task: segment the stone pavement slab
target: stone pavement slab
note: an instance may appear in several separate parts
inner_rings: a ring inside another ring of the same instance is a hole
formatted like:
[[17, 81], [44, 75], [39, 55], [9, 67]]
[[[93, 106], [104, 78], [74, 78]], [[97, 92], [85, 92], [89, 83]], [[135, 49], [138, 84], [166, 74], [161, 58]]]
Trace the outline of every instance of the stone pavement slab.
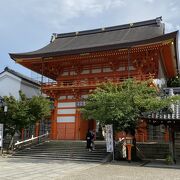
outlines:
[[57, 178], [57, 180], [180, 180], [180, 171], [176, 169], [153, 168], [139, 166], [141, 165], [137, 163], [119, 162], [108, 163], [95, 167], [93, 167], [87, 171], [88, 170], [82, 170], [84, 171], [74, 173], [70, 175], [68, 175], [62, 178]]
[[52, 179], [61, 178], [68, 174], [83, 170], [85, 170], [95, 166], [99, 165], [99, 163], [79, 162], [65, 161], [57, 160], [59, 161], [49, 160], [45, 160], [29, 159], [21, 158], [23, 159], [7, 158], [0, 158], [0, 180], [7, 180], [5, 179], [12, 180], [34, 180], [32, 179], [41, 180]]
[[167, 168], [176, 169], [180, 169], [180, 162], [179, 161], [175, 164], [166, 164], [165, 160], [148, 160], [150, 161], [146, 161], [148, 162], [144, 164], [145, 167], [149, 167], [160, 168]]
[[115, 161], [110, 163], [106, 163], [102, 164], [98, 163], [80, 162], [64, 161], [59, 160], [57, 161], [29, 159], [0, 158], [0, 180], [122, 180], [180, 180], [180, 169], [174, 169], [147, 167], [141, 165], [148, 165], [141, 162], [133, 162], [129, 163], [126, 161], [119, 161], [121, 162]]

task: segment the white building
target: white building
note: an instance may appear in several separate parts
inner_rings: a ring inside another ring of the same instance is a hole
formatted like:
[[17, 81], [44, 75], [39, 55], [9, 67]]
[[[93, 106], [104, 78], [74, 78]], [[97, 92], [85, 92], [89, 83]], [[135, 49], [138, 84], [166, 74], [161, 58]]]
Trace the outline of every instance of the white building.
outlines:
[[37, 81], [33, 80], [33, 79], [23, 75], [17, 72], [6, 67], [3, 72], [0, 73], [0, 95], [1, 97], [6, 96], [13, 96], [17, 99], [19, 99], [19, 91], [21, 91], [29, 98], [33, 97], [31, 96], [36, 96], [41, 94], [40, 87], [40, 83]]

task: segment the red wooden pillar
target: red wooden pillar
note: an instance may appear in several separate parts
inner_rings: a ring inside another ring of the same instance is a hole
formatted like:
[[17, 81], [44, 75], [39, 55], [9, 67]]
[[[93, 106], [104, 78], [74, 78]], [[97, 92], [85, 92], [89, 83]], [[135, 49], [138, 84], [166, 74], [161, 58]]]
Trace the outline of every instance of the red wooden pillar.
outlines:
[[57, 140], [57, 110], [58, 106], [58, 102], [57, 98], [54, 102], [54, 110], [52, 111], [51, 120], [51, 139], [55, 140], [56, 138]]
[[75, 136], [74, 136], [76, 140], [79, 140], [80, 138], [80, 129], [81, 131], [80, 126], [80, 110], [78, 107], [76, 110], [75, 126]]
[[54, 114], [54, 108], [51, 112], [51, 116], [50, 120], [51, 120], [50, 133], [50, 139], [53, 139], [53, 132], [52, 131], [53, 127], [52, 129], [53, 124]]

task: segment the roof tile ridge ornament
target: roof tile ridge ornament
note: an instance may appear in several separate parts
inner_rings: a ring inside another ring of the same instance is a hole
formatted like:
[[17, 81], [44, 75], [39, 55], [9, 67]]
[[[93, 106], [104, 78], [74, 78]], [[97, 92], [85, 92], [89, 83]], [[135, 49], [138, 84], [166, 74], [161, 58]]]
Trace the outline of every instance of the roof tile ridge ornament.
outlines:
[[135, 23], [133, 23], [128, 24], [130, 25], [131, 28], [134, 24]]
[[7, 65], [4, 69], [4, 71], [8, 71], [9, 69], [9, 67]]
[[160, 26], [162, 20], [162, 16], [158, 17], [157, 16], [156, 21], [157, 25]]
[[57, 38], [58, 34], [57, 33], [53, 33], [51, 37], [50, 43], [55, 42], [53, 41]]
[[105, 31], [105, 27], [104, 27], [100, 30]]

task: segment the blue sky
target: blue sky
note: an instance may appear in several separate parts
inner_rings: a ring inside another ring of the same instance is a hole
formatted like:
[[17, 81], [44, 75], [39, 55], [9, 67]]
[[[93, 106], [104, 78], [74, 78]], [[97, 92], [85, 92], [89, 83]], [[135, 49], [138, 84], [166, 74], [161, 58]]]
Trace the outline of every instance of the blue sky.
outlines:
[[52, 33], [60, 33], [83, 30], [102, 27], [118, 25], [152, 19], [161, 16], [163, 17], [163, 21], [166, 25], [166, 33], [180, 29], [180, 0], [0, 0], [0, 71], [2, 71], [6, 66], [31, 77], [32, 74], [29, 70], [17, 64], [9, 57], [8, 53], [13, 52], [18, 53], [36, 50], [48, 44], [50, 40]]

